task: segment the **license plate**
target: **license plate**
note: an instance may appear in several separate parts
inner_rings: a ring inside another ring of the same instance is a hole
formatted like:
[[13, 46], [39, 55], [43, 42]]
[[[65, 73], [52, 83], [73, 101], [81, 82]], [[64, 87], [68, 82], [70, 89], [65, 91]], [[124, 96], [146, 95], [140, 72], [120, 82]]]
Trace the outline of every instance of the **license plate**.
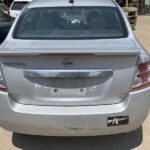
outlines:
[[53, 88], [49, 90], [51, 91], [50, 92], [52, 96], [84, 96], [86, 93], [86, 89], [65, 89], [57, 88]]

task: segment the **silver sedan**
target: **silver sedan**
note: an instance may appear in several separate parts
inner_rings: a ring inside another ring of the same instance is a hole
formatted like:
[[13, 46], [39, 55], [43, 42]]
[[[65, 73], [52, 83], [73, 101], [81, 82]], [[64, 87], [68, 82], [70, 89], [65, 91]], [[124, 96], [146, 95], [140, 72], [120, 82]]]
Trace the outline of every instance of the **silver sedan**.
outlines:
[[135, 37], [129, 23], [122, 10], [117, 4], [110, 0], [50, 0], [36, 0], [26, 6], [19, 17], [15, 21], [6, 39], [2, 44], [0, 50], [0, 59], [1, 63], [0, 78], [0, 126], [11, 131], [27, 134], [63, 136], [85, 136], [113, 134], [132, 131], [141, 126], [148, 114], [150, 105], [150, 58], [148, 53], [140, 44]]

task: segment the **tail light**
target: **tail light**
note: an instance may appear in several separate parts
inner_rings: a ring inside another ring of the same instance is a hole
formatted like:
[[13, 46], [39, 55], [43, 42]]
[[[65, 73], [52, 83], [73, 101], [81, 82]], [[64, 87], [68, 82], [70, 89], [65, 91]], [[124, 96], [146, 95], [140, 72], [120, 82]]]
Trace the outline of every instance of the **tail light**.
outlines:
[[132, 91], [140, 90], [150, 86], [150, 61], [145, 61], [147, 62], [139, 63], [137, 73], [133, 81], [132, 87]]
[[6, 92], [7, 90], [5, 83], [4, 76], [3, 78], [2, 68], [0, 66], [0, 91], [2, 91]]

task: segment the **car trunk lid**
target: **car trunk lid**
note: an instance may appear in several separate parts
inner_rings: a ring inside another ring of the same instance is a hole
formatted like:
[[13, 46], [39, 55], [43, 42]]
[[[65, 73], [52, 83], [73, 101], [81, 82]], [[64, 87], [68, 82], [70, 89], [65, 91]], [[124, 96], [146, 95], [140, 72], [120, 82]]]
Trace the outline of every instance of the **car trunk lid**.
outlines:
[[2, 66], [3, 72], [8, 90], [10, 98], [18, 102], [18, 103], [34, 105], [47, 105], [64, 106], [87, 105], [101, 105], [118, 103], [124, 100], [128, 95], [130, 90], [133, 77], [136, 70], [136, 66], [139, 54], [139, 50], [134, 48], [116, 47], [89, 47], [85, 47], [79, 48], [75, 47], [71, 48], [71, 47], [62, 48], [58, 47], [46, 48], [46, 47], [42, 49], [38, 48], [17, 48], [7, 49], [7, 47], [1, 50], [0, 57], [1, 55]]

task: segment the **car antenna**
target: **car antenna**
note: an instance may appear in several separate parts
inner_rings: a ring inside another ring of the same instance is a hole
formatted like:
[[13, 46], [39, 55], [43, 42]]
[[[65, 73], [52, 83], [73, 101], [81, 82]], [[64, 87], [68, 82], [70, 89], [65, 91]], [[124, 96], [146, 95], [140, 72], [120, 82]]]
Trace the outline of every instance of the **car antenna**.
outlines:
[[74, 1], [75, 0], [69, 0], [69, 3], [72, 4], [71, 10], [73, 15], [73, 13]]
[[73, 6], [74, 4], [74, 0], [69, 0], [69, 4], [70, 2]]

